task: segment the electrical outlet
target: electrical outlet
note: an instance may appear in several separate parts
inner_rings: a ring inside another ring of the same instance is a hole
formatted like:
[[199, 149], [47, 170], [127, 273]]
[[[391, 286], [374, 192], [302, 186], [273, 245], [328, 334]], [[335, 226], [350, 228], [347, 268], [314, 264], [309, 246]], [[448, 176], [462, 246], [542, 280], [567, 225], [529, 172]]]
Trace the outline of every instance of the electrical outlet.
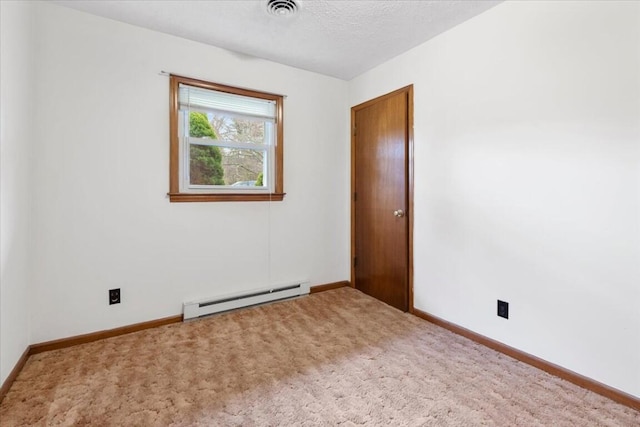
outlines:
[[115, 304], [119, 304], [121, 301], [120, 287], [116, 289], [113, 289], [109, 290], [109, 305]]
[[509, 304], [510, 303], [499, 300], [497, 302], [497, 315], [506, 319], [508, 319], [509, 315]]
[[507, 302], [502, 301], [498, 300], [498, 316], [503, 317], [506, 319], [510, 318], [509, 317], [509, 303]]

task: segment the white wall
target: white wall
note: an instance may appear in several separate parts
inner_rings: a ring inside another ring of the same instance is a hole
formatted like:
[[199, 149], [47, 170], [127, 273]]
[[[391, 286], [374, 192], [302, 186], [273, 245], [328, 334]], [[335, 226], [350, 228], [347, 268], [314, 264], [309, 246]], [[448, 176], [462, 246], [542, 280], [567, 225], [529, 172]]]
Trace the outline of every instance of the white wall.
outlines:
[[[413, 82], [415, 91], [415, 307], [634, 395], [640, 397], [640, 65], [640, 2], [509, 2], [500, 5], [349, 82], [351, 106]], [[496, 317], [496, 299], [510, 302], [510, 320]]]
[[[349, 278], [348, 143], [347, 82], [100, 18], [50, 4], [39, 4], [37, 18], [36, 87], [38, 103], [32, 116], [37, 119], [33, 181], [35, 185], [32, 322], [34, 343], [180, 314], [183, 301], [304, 279], [315, 285]], [[221, 83], [288, 95], [285, 101], [285, 201], [271, 203], [171, 203], [167, 200], [169, 149], [169, 78], [159, 75], [160, 70]], [[107, 289], [121, 287], [123, 303], [107, 306]]]
[[31, 24], [31, 4], [27, 2], [9, 2], [1, 1], [0, 6], [0, 281], [0, 385], [4, 382], [29, 344], [28, 300], [29, 266], [28, 250], [29, 246], [30, 178], [30, 148], [32, 143], [31, 132], [34, 123], [31, 106]]

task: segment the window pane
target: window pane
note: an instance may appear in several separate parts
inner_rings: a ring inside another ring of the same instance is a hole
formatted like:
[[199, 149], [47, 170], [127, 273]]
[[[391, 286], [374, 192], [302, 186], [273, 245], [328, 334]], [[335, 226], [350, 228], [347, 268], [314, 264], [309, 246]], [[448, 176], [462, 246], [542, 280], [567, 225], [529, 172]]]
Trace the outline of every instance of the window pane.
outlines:
[[222, 148], [222, 163], [225, 175], [225, 181], [227, 185], [231, 185], [237, 187], [266, 187], [267, 181], [264, 172], [265, 168], [266, 150], [235, 149], [227, 148]]
[[266, 156], [266, 150], [240, 149], [190, 144], [190, 185], [222, 185], [238, 187], [239, 191], [266, 187], [266, 181], [264, 173]]
[[264, 137], [268, 132], [272, 132], [273, 126], [269, 123], [259, 119], [254, 120], [242, 118], [218, 115], [212, 115], [210, 122], [218, 137], [218, 139], [223, 140], [237, 142], [263, 144], [268, 144], [271, 142]]
[[220, 147], [197, 145], [190, 145], [189, 174], [189, 180], [191, 185], [224, 185], [224, 171], [222, 165], [222, 156]]
[[189, 136], [192, 137], [204, 138], [213, 139], [218, 139], [217, 135], [209, 120], [209, 118], [206, 113], [191, 111], [189, 113]]

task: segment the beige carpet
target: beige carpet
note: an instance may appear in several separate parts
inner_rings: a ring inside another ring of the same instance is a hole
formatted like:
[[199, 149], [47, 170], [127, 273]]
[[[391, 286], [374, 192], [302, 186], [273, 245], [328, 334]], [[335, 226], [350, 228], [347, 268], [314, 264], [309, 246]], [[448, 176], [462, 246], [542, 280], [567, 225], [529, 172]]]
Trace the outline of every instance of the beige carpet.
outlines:
[[425, 426], [640, 426], [640, 413], [495, 352], [417, 318], [398, 311], [351, 288], [342, 288], [294, 300], [220, 315], [184, 324], [176, 324], [61, 350], [32, 356], [0, 406], [0, 424], [4, 427], [22, 425], [166, 426], [171, 425], [234, 426], [354, 425]]

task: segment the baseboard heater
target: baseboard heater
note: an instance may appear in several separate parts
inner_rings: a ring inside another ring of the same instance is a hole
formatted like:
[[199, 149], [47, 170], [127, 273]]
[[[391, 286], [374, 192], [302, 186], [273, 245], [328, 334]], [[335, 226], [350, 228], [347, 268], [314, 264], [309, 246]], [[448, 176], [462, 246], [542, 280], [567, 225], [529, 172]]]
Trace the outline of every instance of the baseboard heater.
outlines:
[[292, 298], [308, 294], [310, 290], [309, 282], [296, 282], [296, 283], [270, 288], [258, 289], [241, 293], [226, 295], [209, 299], [190, 302], [183, 303], [183, 320], [187, 320], [222, 312], [255, 305]]

